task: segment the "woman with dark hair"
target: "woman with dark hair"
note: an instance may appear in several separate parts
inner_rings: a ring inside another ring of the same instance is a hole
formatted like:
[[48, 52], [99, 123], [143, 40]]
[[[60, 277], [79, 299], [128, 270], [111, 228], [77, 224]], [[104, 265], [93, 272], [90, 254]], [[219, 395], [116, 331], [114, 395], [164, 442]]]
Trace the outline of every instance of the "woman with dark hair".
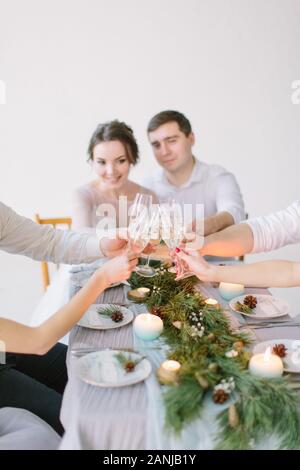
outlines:
[[[102, 209], [103, 228], [108, 228], [108, 223], [105, 227], [106, 220], [110, 218], [111, 228], [122, 227], [127, 227], [128, 210], [137, 193], [153, 195], [153, 203], [157, 202], [156, 197], [151, 191], [129, 180], [128, 176], [131, 166], [137, 164], [139, 157], [139, 150], [132, 130], [129, 126], [122, 122], [115, 120], [110, 122], [98, 125], [91, 138], [88, 148], [88, 161], [96, 175], [95, 179], [78, 188], [74, 194], [72, 216], [72, 228], [76, 230], [94, 232], [97, 225], [101, 218], [100, 209]], [[50, 285], [33, 313], [33, 319], [46, 319], [69, 301], [70, 266], [62, 265], [52, 280]], [[121, 195], [127, 197], [128, 206], [120, 205], [119, 211], [119, 199]], [[95, 268], [107, 262], [107, 258], [102, 258], [92, 267]], [[99, 229], [98, 238], [106, 237], [104, 233], [100, 234]], [[90, 270], [91, 266], [81, 267]]]
[[98, 125], [91, 138], [88, 149], [88, 160], [96, 176], [95, 179], [80, 187], [75, 191], [73, 199], [73, 210], [72, 217], [74, 229], [81, 229], [87, 227], [96, 227], [98, 221], [102, 214], [101, 209], [101, 205], [106, 208], [111, 207], [115, 210], [116, 221], [116, 226], [122, 226], [127, 225], [127, 214], [122, 214], [124, 218], [123, 221], [119, 221], [120, 216], [119, 203], [121, 196], [126, 197], [128, 204], [132, 203], [137, 193], [149, 194], [153, 196], [153, 202], [157, 201], [155, 194], [151, 191], [139, 185], [128, 179], [131, 166], [136, 164], [139, 159], [139, 152], [137, 143], [131, 128], [126, 124], [117, 120]]

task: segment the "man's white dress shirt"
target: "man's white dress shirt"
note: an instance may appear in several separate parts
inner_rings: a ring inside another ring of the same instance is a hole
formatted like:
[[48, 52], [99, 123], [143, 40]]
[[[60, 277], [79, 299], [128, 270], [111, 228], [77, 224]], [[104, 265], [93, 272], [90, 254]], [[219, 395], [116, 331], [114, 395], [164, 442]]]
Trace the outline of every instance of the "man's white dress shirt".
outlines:
[[[156, 193], [160, 201], [164, 202], [167, 198], [172, 197], [181, 204], [192, 204], [194, 208], [199, 204], [204, 204], [204, 217], [212, 216], [224, 211], [229, 212], [232, 216], [236, 224], [245, 219], [244, 205], [242, 195], [238, 184], [234, 175], [220, 166], [205, 163], [195, 159], [195, 164], [192, 172], [187, 182], [179, 187], [174, 186], [168, 180], [162, 168], [155, 174], [143, 180], [142, 184]], [[193, 218], [199, 218], [193, 210]]]
[[299, 199], [285, 209], [268, 215], [248, 220], [246, 223], [250, 226], [253, 233], [254, 243], [252, 253], [265, 252], [274, 250], [289, 244], [300, 243], [300, 201]]
[[36, 260], [43, 261], [51, 261], [55, 263], [77, 264], [82, 263], [88, 263], [96, 260], [101, 256], [99, 239], [95, 236], [77, 233], [67, 230], [55, 230], [51, 225], [39, 225], [27, 218], [21, 216], [0, 201], [0, 249], [9, 253], [24, 255]]

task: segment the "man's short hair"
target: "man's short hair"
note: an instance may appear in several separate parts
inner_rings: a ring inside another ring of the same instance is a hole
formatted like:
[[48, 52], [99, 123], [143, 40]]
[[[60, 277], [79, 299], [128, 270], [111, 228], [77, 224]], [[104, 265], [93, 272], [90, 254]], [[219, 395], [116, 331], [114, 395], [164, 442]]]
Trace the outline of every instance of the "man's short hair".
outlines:
[[147, 128], [148, 133], [152, 132], [158, 129], [160, 126], [169, 122], [177, 122], [180, 130], [182, 132], [187, 136], [192, 132], [192, 128], [190, 123], [188, 119], [181, 113], [177, 111], [171, 110], [167, 110], [159, 113], [154, 116], [150, 121]]

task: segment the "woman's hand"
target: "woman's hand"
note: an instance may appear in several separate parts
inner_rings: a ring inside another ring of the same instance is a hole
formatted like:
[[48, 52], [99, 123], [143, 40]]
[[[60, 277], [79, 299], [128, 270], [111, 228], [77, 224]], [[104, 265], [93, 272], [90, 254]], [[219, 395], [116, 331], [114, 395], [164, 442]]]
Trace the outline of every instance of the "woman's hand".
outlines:
[[194, 251], [190, 252], [193, 254], [188, 254], [181, 250], [177, 248], [176, 250], [176, 256], [181, 260], [185, 262], [191, 272], [192, 271], [201, 281], [214, 281], [214, 266], [207, 263], [204, 259], [198, 252]]
[[97, 273], [101, 276], [105, 276], [105, 280], [108, 287], [111, 284], [125, 280], [129, 278], [134, 268], [136, 267], [138, 259], [135, 254], [128, 253], [123, 255], [116, 257], [110, 260], [98, 269]]

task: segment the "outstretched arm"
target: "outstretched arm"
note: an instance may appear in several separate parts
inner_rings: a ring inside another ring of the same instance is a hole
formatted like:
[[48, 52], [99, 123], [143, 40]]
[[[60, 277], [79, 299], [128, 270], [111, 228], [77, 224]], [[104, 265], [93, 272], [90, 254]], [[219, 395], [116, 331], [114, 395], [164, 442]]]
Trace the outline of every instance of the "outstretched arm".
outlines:
[[234, 219], [232, 215], [228, 212], [224, 211], [224, 212], [217, 213], [216, 215], [209, 217], [205, 218], [204, 221], [204, 236], [209, 236], [207, 235], [213, 234], [222, 230], [234, 224]]
[[260, 262], [247, 265], [227, 266], [216, 266], [208, 263], [198, 254], [189, 255], [181, 251], [176, 255], [186, 263], [191, 271], [193, 271], [198, 278], [206, 282], [221, 282], [240, 283], [248, 286], [263, 287], [289, 287], [300, 286], [300, 262], [278, 261], [277, 260]]
[[67, 230], [55, 230], [51, 225], [40, 225], [25, 217], [21, 216], [7, 206], [0, 202], [0, 249], [10, 253], [24, 255], [40, 261], [51, 261], [55, 263], [71, 263], [71, 264], [92, 262], [102, 256], [99, 239], [95, 236], [77, 233]]
[[200, 249], [201, 255], [228, 256], [228, 257], [235, 256], [239, 256], [252, 251], [254, 242], [253, 233], [249, 225], [245, 223], [233, 225], [220, 232], [212, 234], [206, 237], [204, 241], [204, 246]]
[[44, 354], [62, 337], [76, 324], [88, 308], [95, 300], [102, 291], [112, 283], [126, 279], [130, 276], [131, 272], [137, 264], [137, 259], [132, 255], [123, 255], [112, 259], [95, 272], [86, 286], [81, 289], [71, 300], [70, 302], [38, 327], [29, 327], [8, 319], [0, 318], [0, 340], [5, 346], [7, 352], [38, 354]]

